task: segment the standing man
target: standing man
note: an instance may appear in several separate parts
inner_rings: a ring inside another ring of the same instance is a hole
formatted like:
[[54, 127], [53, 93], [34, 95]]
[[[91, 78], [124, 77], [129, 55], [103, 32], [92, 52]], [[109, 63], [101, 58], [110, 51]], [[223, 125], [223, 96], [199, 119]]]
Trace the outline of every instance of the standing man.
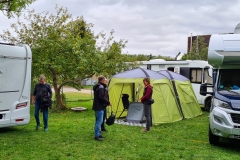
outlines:
[[41, 108], [42, 113], [43, 111], [44, 130], [46, 133], [48, 130], [48, 107], [52, 107], [43, 105], [45, 104], [47, 100], [51, 100], [52, 96], [52, 91], [50, 85], [46, 83], [46, 77], [44, 76], [40, 76], [39, 81], [35, 86], [32, 97], [32, 104], [35, 104], [35, 109], [34, 114], [36, 122], [36, 126], [35, 129], [38, 130], [40, 126], [39, 112]]
[[107, 88], [107, 81], [105, 77], [103, 76], [99, 76], [98, 78], [98, 82], [93, 88], [94, 91], [94, 95], [93, 108], [92, 108], [95, 112], [95, 116], [96, 118], [94, 130], [95, 134], [94, 139], [98, 141], [102, 141], [102, 138], [106, 138], [102, 136], [100, 131], [101, 127], [101, 126], [103, 122], [104, 111], [105, 111], [107, 106], [111, 106], [111, 103], [109, 102], [108, 91], [106, 88]]
[[148, 100], [152, 98], [153, 87], [150, 84], [150, 80], [149, 78], [145, 78], [144, 77], [143, 82], [145, 86], [144, 90], [143, 95], [140, 99], [140, 100], [144, 105], [144, 113], [146, 120], [146, 128], [143, 129], [142, 132], [146, 132], [150, 131], [151, 121], [151, 104], [149, 104]]

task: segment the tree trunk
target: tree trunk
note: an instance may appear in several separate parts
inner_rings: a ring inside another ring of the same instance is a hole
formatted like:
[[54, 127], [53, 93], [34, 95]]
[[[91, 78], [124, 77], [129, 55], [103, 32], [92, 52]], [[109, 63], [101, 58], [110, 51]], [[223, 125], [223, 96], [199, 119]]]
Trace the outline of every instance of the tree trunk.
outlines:
[[53, 75], [53, 87], [55, 92], [56, 98], [56, 104], [55, 108], [58, 109], [66, 109], [67, 108], [65, 104], [62, 100], [61, 94], [60, 93], [60, 89], [62, 88], [58, 88], [57, 85], [57, 76], [54, 72]]

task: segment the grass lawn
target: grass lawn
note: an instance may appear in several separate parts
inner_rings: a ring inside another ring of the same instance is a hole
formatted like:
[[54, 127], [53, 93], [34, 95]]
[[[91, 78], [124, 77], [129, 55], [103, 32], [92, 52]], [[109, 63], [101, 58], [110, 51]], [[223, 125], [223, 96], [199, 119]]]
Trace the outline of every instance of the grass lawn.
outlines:
[[[130, 160], [134, 159], [146, 160], [150, 159], [155, 160], [173, 160], [177, 159], [192, 160], [216, 160], [239, 159], [240, 141], [232, 143], [228, 140], [221, 140], [221, 146], [213, 146], [208, 143], [208, 113], [204, 112], [201, 116], [195, 118], [169, 124], [164, 124], [152, 127], [150, 132], [146, 133], [141, 132], [141, 127], [128, 126], [116, 124], [107, 127], [108, 132], [103, 134], [106, 137], [103, 142], [95, 141], [93, 132], [94, 120], [95, 120], [94, 113], [91, 109], [92, 101], [90, 95], [77, 93], [66, 93], [67, 103], [69, 110], [54, 112], [50, 110], [49, 117], [49, 132], [42, 131], [42, 127], [39, 131], [34, 130], [35, 126], [35, 121], [33, 115], [33, 106], [31, 106], [31, 119], [30, 124], [24, 126], [20, 126], [0, 129], [1, 136], [0, 141], [1, 146], [0, 151], [1, 159], [12, 159], [16, 160], [27, 159], [39, 159], [43, 160], [48, 159], [57, 159], [61, 160], [68, 159], [83, 159], [89, 160], [93, 159], [108, 160]], [[76, 107], [80, 106], [88, 108], [88, 111], [76, 112], [69, 109], [72, 107]]]

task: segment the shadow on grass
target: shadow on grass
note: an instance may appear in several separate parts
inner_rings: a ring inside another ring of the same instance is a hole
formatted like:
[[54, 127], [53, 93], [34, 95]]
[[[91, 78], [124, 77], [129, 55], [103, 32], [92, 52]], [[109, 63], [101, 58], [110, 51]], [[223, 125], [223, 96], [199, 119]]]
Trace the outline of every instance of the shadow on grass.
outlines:
[[21, 129], [14, 127], [8, 127], [4, 128], [0, 128], [0, 133], [14, 132], [22, 131], [21, 130]]
[[240, 140], [238, 139], [233, 139], [221, 138], [220, 141], [219, 145], [215, 146], [225, 150], [234, 151], [239, 152], [240, 150]]
[[85, 102], [92, 101], [92, 99], [81, 99], [77, 100], [66, 100], [66, 102]]

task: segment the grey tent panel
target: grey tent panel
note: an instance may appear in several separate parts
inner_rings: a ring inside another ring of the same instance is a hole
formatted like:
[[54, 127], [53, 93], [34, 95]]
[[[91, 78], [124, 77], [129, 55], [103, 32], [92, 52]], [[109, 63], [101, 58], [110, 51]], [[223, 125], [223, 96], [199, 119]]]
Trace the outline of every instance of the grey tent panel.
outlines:
[[176, 80], [185, 81], [189, 81], [188, 77], [187, 79], [186, 77], [174, 72], [166, 70], [162, 70], [157, 73], [159, 73], [169, 78], [170, 80], [171, 78], [169, 74], [171, 74], [172, 77]]
[[126, 121], [129, 122], [140, 123], [143, 119], [144, 112], [143, 103], [139, 102], [134, 102], [130, 103], [128, 110], [127, 116], [126, 117]]
[[[139, 68], [131, 70], [130, 70], [123, 72], [117, 74], [112, 77], [115, 78], [145, 78], [147, 77], [146, 74], [147, 73], [148, 74], [150, 78], [157, 79], [166, 79], [167, 77], [163, 75], [162, 75], [157, 72], [150, 70]], [[144, 71], [147, 72], [145, 74]]]

